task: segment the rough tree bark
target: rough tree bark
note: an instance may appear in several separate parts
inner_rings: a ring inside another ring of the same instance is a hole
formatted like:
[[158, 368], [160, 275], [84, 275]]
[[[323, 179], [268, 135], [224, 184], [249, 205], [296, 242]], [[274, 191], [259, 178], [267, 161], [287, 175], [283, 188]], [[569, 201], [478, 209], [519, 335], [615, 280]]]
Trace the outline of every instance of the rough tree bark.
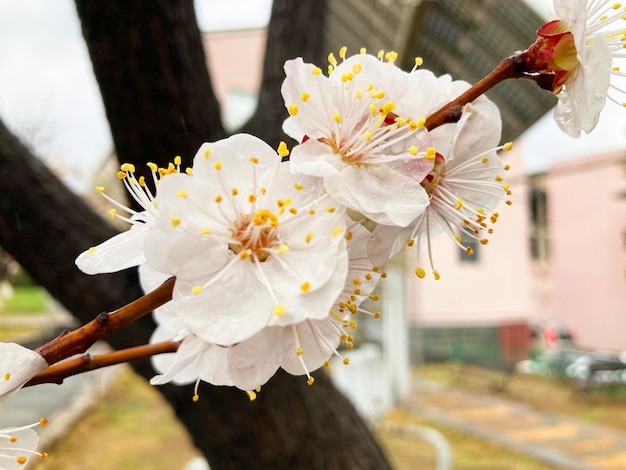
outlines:
[[[150, 160], [160, 163], [170, 160], [175, 155], [192, 156], [201, 141], [218, 139], [223, 133], [204, 61], [191, 0], [141, 2], [76, 0], [119, 154], [123, 160], [137, 163]], [[324, 374], [317, 373], [315, 385], [309, 387], [303, 379], [279, 373], [267, 385], [256, 401], [250, 403], [244, 393], [225, 387], [200, 386], [200, 401], [191, 402], [192, 387], [163, 386], [157, 388], [170, 403], [213, 468], [381, 469], [390, 467], [371, 433], [346, 399], [337, 392]], [[109, 237], [115, 232], [68, 190], [10, 134], [4, 126], [0, 127], [0, 243], [23, 267], [83, 322], [90, 320], [100, 311], [115, 308], [140, 295], [134, 271], [88, 278], [73, 266], [73, 261], [78, 252]], [[110, 337], [110, 342], [116, 349], [145, 342], [153, 326], [147, 318]], [[137, 371], [147, 379], [154, 374], [146, 361], [135, 365]], [[290, 25], [306, 36], [306, 24]], [[284, 12], [290, 4], [292, 0], [280, 0]], [[267, 122], [268, 127], [280, 124]]]

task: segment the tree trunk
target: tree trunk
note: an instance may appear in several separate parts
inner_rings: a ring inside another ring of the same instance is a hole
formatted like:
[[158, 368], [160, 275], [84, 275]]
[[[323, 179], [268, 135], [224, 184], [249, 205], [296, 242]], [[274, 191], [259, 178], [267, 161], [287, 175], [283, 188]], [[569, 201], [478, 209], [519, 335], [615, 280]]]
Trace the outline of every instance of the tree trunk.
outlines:
[[[193, 155], [201, 142], [222, 137], [218, 108], [211, 90], [191, 0], [141, 2], [77, 0], [77, 6], [118, 151], [122, 160], [138, 163], [150, 160], [162, 165], [176, 155]], [[193, 387], [161, 386], [157, 388], [170, 403], [213, 468], [385, 469], [390, 466], [367, 426], [323, 373], [317, 373], [315, 384], [309, 387], [303, 378], [279, 373], [267, 384], [254, 403], [238, 390], [201, 384], [199, 402], [192, 403]], [[73, 260], [79, 252], [108, 238], [116, 232], [68, 190], [10, 134], [4, 126], [0, 127], [0, 243], [31, 275], [83, 322], [89, 321], [99, 312], [116, 308], [139, 296], [135, 271], [91, 277], [83, 274], [74, 266]], [[150, 319], [144, 319], [110, 337], [111, 346], [118, 348], [145, 343], [153, 327]], [[146, 360], [133, 365], [147, 379], [154, 374]], [[290, 26], [309, 38], [306, 23]], [[281, 125], [267, 120], [267, 129]], [[291, 0], [279, 0], [284, 8]]]
[[301, 57], [307, 62], [319, 63], [322, 55], [320, 36], [323, 30], [326, 5], [326, 0], [301, 0], [297, 1], [277, 0], [273, 2], [267, 40], [262, 80], [257, 109], [253, 115], [240, 131], [252, 134], [262, 138], [275, 149], [286, 137], [282, 131], [282, 123], [288, 116], [281, 93], [281, 86], [285, 77], [283, 66], [286, 60]]

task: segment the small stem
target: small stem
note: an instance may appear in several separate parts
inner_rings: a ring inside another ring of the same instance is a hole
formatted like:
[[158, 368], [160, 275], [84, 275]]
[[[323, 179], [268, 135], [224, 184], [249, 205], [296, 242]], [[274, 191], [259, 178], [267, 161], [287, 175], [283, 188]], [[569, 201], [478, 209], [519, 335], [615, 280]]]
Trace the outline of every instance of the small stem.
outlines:
[[438, 110], [429, 116], [425, 123], [425, 127], [430, 131], [444, 124], [457, 122], [460, 119], [464, 106], [468, 103], [472, 102], [487, 91], [499, 83], [510, 78], [522, 78], [526, 76], [523, 64], [521, 60], [524, 52], [517, 52], [501, 61], [495, 69], [461, 95]]
[[168, 353], [177, 351], [180, 343], [173, 341], [166, 341], [160, 343], [150, 344], [97, 355], [86, 354], [53, 365], [44, 371], [36, 375], [28, 382], [23, 386], [26, 387], [46, 383], [52, 383], [61, 384], [68, 377], [89, 371], [112, 365], [124, 363], [153, 356], [157, 354]]
[[155, 290], [111, 313], [102, 313], [89, 323], [71, 332], [64, 332], [56, 338], [36, 350], [50, 365], [54, 364], [75, 354], [83, 353], [97, 341], [133, 322], [171, 300], [175, 279], [171, 277]]

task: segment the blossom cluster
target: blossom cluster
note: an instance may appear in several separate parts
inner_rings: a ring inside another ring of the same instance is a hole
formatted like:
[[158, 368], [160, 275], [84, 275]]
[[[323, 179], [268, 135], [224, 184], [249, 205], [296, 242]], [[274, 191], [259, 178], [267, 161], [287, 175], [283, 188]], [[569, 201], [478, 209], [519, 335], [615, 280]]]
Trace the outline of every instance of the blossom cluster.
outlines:
[[[280, 368], [314, 382], [310, 372], [327, 363], [342, 342], [350, 349], [356, 313], [363, 310], [360, 302], [371, 297], [388, 259], [408, 245], [417, 250], [416, 276], [440, 278], [431, 249], [431, 237], [445, 232], [455, 245], [472, 255], [471, 239], [485, 245], [497, 219], [496, 205], [511, 193], [498, 152], [511, 149], [511, 143], [500, 145], [501, 123], [498, 107], [466, 83], [422, 69], [419, 57], [410, 73], [397, 68], [395, 52], [347, 56], [343, 47], [337, 56], [329, 54], [327, 72], [299, 58], [287, 61], [281, 90], [288, 116], [282, 130], [297, 142], [290, 151], [284, 142], [275, 151], [257, 137], [241, 134], [200, 146], [191, 167], [182, 172], [180, 156], [165, 169], [149, 163], [153, 185], [136, 176], [133, 164], [123, 164], [118, 175], [140, 210], [133, 210], [103, 194], [115, 207], [109, 213], [132, 224], [130, 230], [82, 253], [75, 263], [90, 275], [138, 266], [144, 290], [153, 290], [169, 277], [175, 277], [172, 301], [154, 313], [158, 326], [151, 341], [180, 341], [178, 352], [153, 359], [159, 374], [152, 379], [153, 384], [206, 382], [237, 387], [252, 394]], [[514, 67], [493, 80], [491, 86], [505, 78], [530, 78], [559, 97], [555, 118], [565, 132], [574, 135], [592, 130], [607, 97], [609, 89], [624, 94], [610, 77], [624, 78], [614, 60], [624, 56], [625, 29], [615, 25], [626, 17], [622, 4], [596, 0], [554, 0], [557, 19], [540, 27], [536, 41], [529, 49], [512, 56]], [[471, 96], [447, 117], [440, 113], [463, 96]], [[425, 244], [426, 260], [420, 259]]]
[[[151, 341], [180, 340], [178, 352], [155, 357], [152, 363], [161, 373], [152, 379], [153, 384], [207, 382], [217, 385], [235, 386], [252, 394], [280, 368], [313, 382], [312, 371], [327, 363], [342, 343], [351, 349], [355, 313], [381, 315], [361, 308], [363, 300], [378, 298], [373, 292], [388, 259], [407, 245], [430, 244], [430, 237], [445, 231], [462, 250], [472, 251], [462, 243], [468, 237], [486, 243], [496, 204], [509, 192], [498, 151], [511, 145], [499, 146], [501, 125], [498, 109], [484, 96], [465, 106], [460, 121], [428, 131], [425, 118], [471, 86], [418, 68], [406, 72], [395, 66], [396, 53], [370, 55], [363, 51], [348, 58], [343, 47], [338, 59], [330, 53], [328, 72], [299, 58], [285, 63], [286, 78], [281, 90], [289, 116], [282, 128], [298, 142], [290, 151], [283, 142], [276, 151], [255, 136], [240, 134], [199, 147], [191, 168], [182, 169], [179, 156], [166, 169], [150, 164], [152, 186], [138, 176], [133, 165], [123, 164], [118, 175], [141, 210], [133, 210], [109, 198], [101, 188], [97, 188], [115, 207], [109, 214], [131, 223], [130, 230], [82, 253], [76, 261], [81, 270], [93, 274], [138, 266], [143, 289], [149, 292], [174, 275], [173, 300], [154, 312], [158, 326]], [[425, 277], [427, 268], [438, 279], [430, 251], [428, 267], [416, 266], [417, 277]]]

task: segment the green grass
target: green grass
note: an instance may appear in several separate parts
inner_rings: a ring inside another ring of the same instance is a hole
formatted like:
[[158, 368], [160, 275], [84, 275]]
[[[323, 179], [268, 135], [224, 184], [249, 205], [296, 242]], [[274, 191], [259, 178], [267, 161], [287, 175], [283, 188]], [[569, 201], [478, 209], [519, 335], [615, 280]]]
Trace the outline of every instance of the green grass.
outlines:
[[10, 298], [4, 300], [4, 308], [0, 311], [0, 315], [12, 316], [17, 315], [42, 313], [46, 311], [47, 301], [45, 291], [40, 287], [34, 286], [33, 286], [15, 288], [14, 295]]

